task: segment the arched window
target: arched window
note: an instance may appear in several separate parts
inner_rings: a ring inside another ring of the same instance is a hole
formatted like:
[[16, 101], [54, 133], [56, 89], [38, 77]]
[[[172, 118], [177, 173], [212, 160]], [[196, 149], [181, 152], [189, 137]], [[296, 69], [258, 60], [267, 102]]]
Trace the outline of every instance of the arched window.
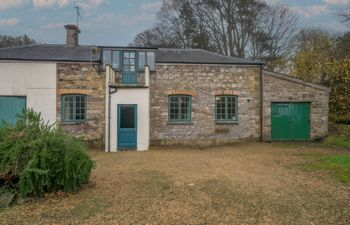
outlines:
[[81, 123], [86, 121], [87, 119], [87, 97], [86, 95], [76, 94], [70, 94], [66, 95], [62, 95], [61, 107], [62, 109], [62, 115], [61, 113], [62, 122], [66, 122]]
[[238, 97], [234, 95], [221, 95], [215, 97], [215, 116], [216, 122], [220, 123], [221, 122], [237, 122], [238, 120]]
[[191, 105], [192, 101], [192, 97], [189, 95], [170, 95], [168, 98], [168, 106], [169, 122], [176, 123], [191, 122], [191, 115], [192, 107]]

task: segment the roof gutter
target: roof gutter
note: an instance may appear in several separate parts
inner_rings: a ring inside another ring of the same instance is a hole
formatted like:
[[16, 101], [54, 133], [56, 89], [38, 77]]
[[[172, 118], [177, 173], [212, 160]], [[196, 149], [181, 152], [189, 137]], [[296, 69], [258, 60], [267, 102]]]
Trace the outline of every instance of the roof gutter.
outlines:
[[51, 62], [68, 63], [89, 63], [98, 64], [101, 62], [98, 60], [65, 60], [57, 60], [39, 59], [27, 59], [9, 58], [1, 58], [0, 61], [17, 61], [34, 62]]
[[248, 63], [250, 62], [239, 62], [235, 63], [229, 62], [231, 63], [221, 62], [191, 62], [187, 61], [187, 62], [182, 61], [176, 62], [171, 62], [163, 61], [161, 62], [157, 61], [154, 63], [159, 64], [190, 64], [207, 65], [244, 65], [259, 66], [264, 66], [264, 63], [256, 62]]

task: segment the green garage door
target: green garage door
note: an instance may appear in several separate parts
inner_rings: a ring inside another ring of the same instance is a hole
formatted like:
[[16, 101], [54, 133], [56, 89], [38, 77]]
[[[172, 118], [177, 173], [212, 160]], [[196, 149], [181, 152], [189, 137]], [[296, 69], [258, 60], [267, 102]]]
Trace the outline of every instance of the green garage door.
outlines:
[[271, 132], [272, 140], [275, 141], [302, 140], [310, 140], [310, 103], [272, 103], [271, 115], [272, 123]]
[[21, 113], [22, 111], [26, 106], [26, 97], [8, 96], [0, 96], [0, 127], [3, 120], [4, 121], [11, 124], [15, 124], [16, 122], [16, 118], [17, 114]]

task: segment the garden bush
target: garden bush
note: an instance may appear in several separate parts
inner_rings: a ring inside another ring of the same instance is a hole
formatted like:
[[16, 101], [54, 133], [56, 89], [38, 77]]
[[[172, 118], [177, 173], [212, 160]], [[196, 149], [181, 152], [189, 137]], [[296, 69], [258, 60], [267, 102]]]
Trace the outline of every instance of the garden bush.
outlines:
[[43, 193], [61, 190], [68, 192], [77, 190], [83, 185], [88, 183], [94, 163], [87, 154], [85, 145], [78, 139], [64, 132], [63, 130], [43, 121], [40, 114], [30, 110], [25, 110], [18, 118], [17, 122], [14, 126], [7, 124], [0, 129], [0, 187], [14, 189], [18, 191], [22, 197], [33, 196], [42, 196]]
[[350, 125], [350, 114], [340, 115], [330, 114], [329, 118], [330, 122], [333, 122], [337, 124], [341, 124]]

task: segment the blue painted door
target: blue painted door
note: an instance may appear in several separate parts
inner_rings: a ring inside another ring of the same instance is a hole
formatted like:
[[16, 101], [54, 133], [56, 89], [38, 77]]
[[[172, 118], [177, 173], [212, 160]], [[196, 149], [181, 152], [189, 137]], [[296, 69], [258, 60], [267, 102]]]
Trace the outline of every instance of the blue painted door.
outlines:
[[16, 123], [18, 114], [22, 113], [23, 109], [26, 108], [26, 97], [8, 96], [0, 96], [0, 127], [3, 122], [5, 122], [13, 125]]
[[136, 150], [137, 146], [137, 106], [135, 105], [118, 105], [118, 150], [126, 150], [130, 149]]
[[135, 51], [125, 51], [123, 52], [122, 63], [123, 67], [122, 68], [122, 83], [125, 84], [129, 84], [133, 85], [137, 84], [137, 72], [136, 67], [137, 63], [137, 59], [136, 55], [137, 55]]

